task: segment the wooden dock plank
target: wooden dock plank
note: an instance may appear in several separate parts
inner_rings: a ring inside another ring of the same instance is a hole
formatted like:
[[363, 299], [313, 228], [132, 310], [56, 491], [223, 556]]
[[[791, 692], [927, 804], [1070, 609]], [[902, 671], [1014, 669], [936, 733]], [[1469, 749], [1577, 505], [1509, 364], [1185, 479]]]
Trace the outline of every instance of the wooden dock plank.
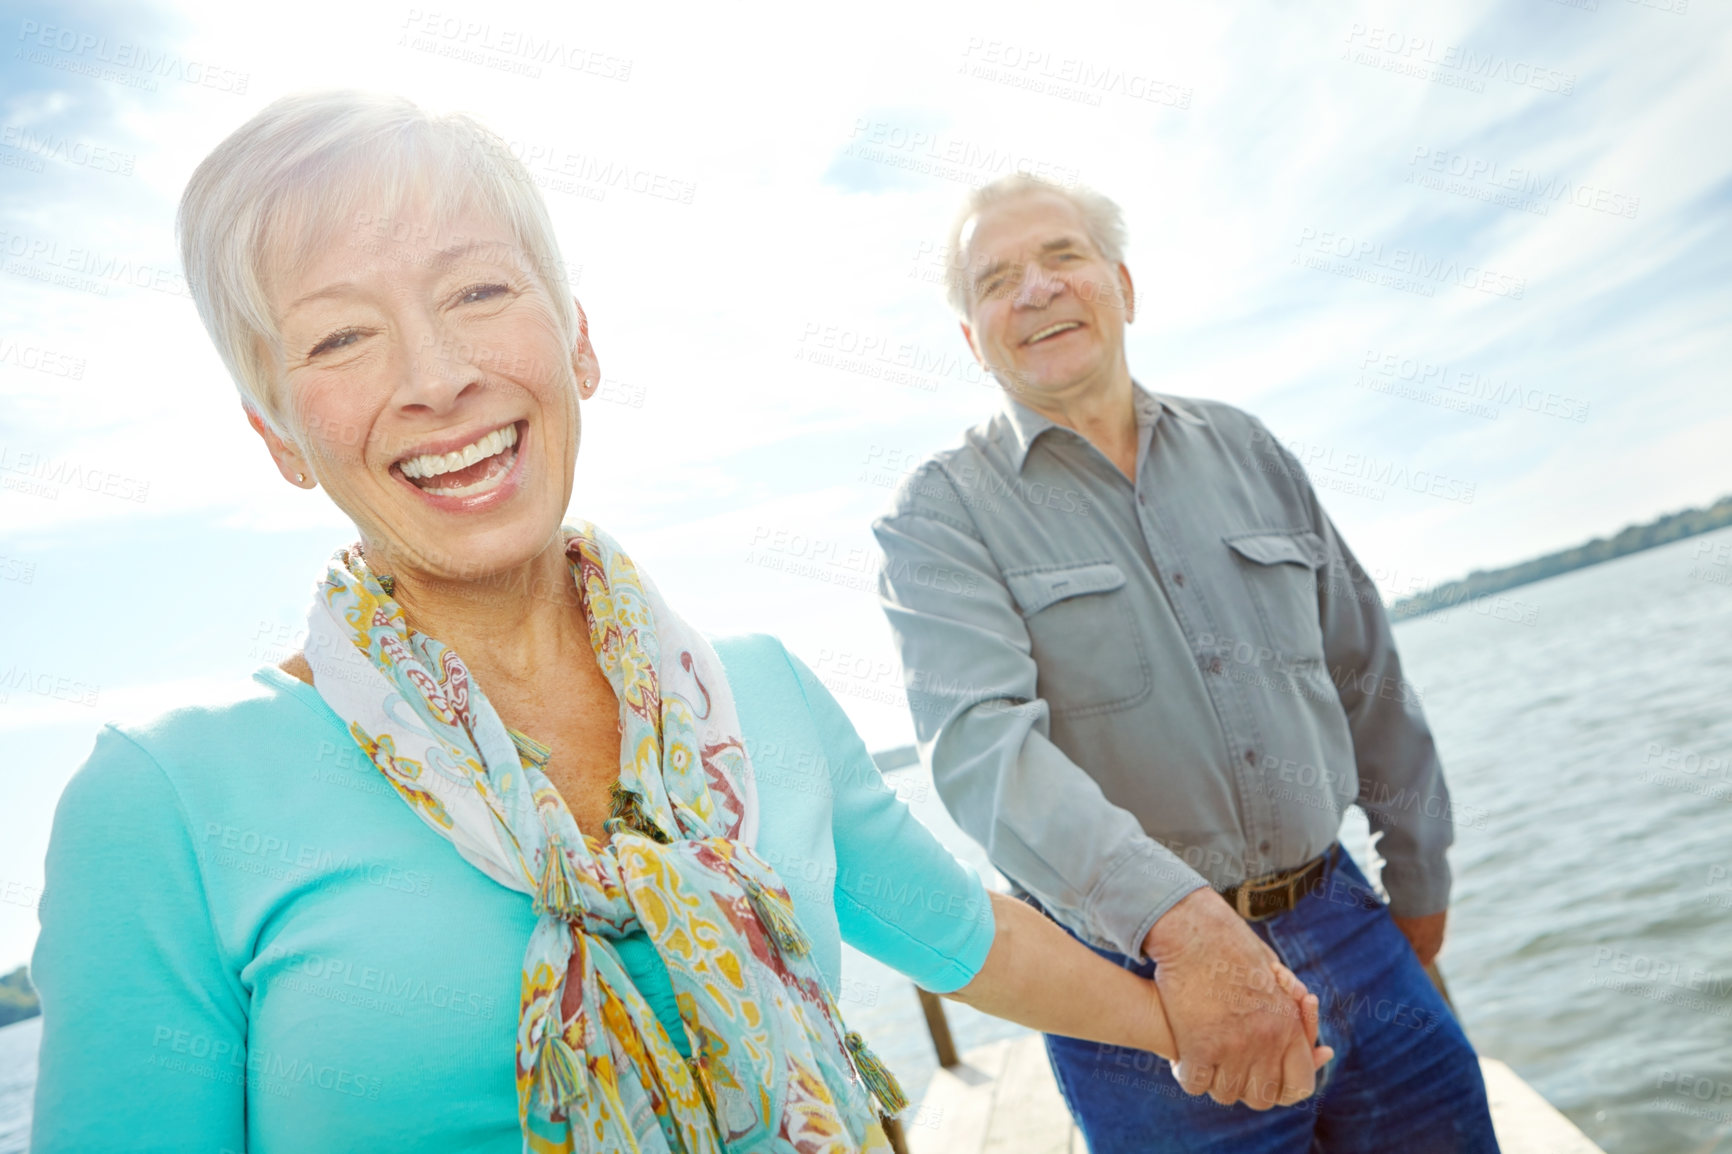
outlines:
[[1038, 1036], [1009, 1045], [982, 1154], [1070, 1154], [1073, 1125], [1051, 1070], [1043, 1041]]
[[[908, 1135], [911, 1154], [1086, 1154], [1086, 1145], [1070, 1119], [1050, 1070], [1040, 1035], [1031, 1035], [978, 1048], [965, 1053], [962, 1066], [936, 1073], [920, 1110], [911, 1116]], [[1503, 1062], [1481, 1058], [1495, 1128], [1504, 1154], [1604, 1154], [1595, 1144]]]
[[977, 1154], [982, 1150], [990, 1127], [996, 1092], [1012, 1043], [998, 1043], [967, 1052], [961, 1066], [936, 1071], [924, 1099], [906, 1129], [910, 1154]]
[[1507, 1154], [1602, 1154], [1601, 1150], [1578, 1128], [1503, 1062], [1481, 1057], [1481, 1066], [1499, 1144]]

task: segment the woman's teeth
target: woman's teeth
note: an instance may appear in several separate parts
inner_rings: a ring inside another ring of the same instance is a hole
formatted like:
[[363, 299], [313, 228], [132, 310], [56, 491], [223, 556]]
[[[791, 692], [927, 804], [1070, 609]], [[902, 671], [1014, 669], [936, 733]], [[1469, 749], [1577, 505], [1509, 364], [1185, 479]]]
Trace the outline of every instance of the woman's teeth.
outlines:
[[411, 479], [432, 477], [458, 470], [495, 455], [516, 444], [517, 434], [515, 423], [501, 427], [461, 449], [441, 455], [420, 455], [402, 460], [401, 467], [404, 475]]
[[[515, 463], [514, 449], [518, 438], [516, 426], [512, 424], [495, 430], [459, 450], [444, 454], [426, 454], [404, 459], [399, 463], [403, 475], [424, 492], [441, 496], [468, 496], [493, 488]], [[444, 481], [436, 487], [434, 478], [440, 478]]]

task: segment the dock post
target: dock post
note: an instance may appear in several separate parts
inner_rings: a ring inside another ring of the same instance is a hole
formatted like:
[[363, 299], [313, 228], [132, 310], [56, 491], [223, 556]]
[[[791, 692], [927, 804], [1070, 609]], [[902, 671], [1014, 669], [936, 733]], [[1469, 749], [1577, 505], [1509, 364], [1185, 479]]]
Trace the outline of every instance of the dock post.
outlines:
[[940, 1066], [946, 1068], [953, 1068], [961, 1064], [939, 996], [921, 988], [915, 987]]

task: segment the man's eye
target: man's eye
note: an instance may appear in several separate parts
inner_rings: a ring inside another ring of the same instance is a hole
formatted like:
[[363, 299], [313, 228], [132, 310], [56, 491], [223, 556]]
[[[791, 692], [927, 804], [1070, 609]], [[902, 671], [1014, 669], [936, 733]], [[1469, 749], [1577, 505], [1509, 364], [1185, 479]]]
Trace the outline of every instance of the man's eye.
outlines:
[[326, 352], [346, 347], [361, 335], [358, 329], [346, 329], [330, 334], [319, 342], [308, 354], [309, 358], [318, 356]]

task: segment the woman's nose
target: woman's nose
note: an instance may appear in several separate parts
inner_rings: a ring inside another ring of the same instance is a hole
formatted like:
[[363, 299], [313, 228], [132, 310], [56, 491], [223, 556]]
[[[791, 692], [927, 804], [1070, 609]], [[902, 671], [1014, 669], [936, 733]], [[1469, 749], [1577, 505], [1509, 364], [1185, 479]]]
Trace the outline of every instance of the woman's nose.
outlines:
[[433, 326], [427, 326], [418, 333], [410, 334], [410, 347], [405, 358], [406, 366], [398, 391], [400, 404], [424, 406], [434, 411], [440, 411], [448, 407], [471, 386], [480, 382], [482, 375], [479, 363], [483, 356], [469, 343], [441, 333]]

